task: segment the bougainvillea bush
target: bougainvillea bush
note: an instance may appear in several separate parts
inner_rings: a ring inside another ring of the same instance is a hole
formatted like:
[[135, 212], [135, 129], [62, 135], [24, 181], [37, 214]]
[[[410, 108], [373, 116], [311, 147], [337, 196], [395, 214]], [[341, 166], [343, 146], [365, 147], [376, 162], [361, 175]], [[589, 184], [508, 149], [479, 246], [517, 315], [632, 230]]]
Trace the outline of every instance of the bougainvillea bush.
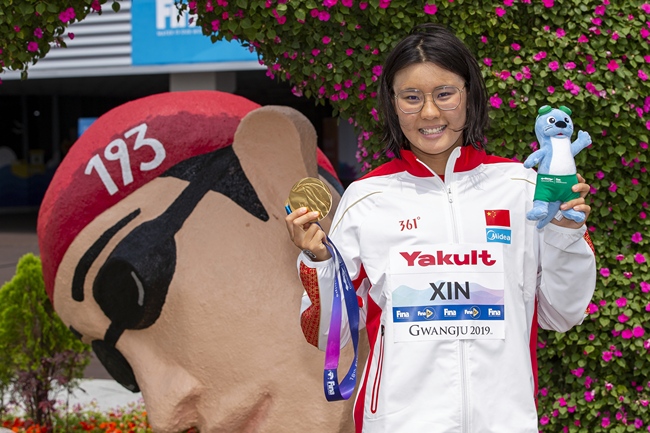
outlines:
[[[648, 404], [650, 397], [650, 273], [648, 269], [648, 147], [650, 131], [650, 3], [637, 0], [303, 0], [201, 0], [178, 3], [179, 12], [195, 14], [193, 18], [213, 40], [235, 39], [257, 51], [271, 78], [291, 81], [294, 93], [332, 106], [341, 120], [353, 123], [359, 131], [359, 158], [365, 171], [394, 155], [383, 154], [376, 99], [377, 83], [386, 53], [415, 23], [440, 22], [455, 30], [476, 55], [482, 67], [490, 98], [492, 123], [488, 139], [489, 151], [522, 160], [535, 149], [534, 121], [538, 108], [545, 104], [570, 106], [577, 129], [589, 131], [594, 145], [576, 156], [579, 170], [593, 187], [588, 199], [593, 209], [588, 225], [596, 249], [599, 278], [596, 292], [583, 324], [566, 334], [542, 332], [539, 337], [540, 389], [539, 400], [540, 430], [546, 432], [650, 431]], [[54, 13], [31, 18], [32, 25], [23, 25], [22, 33], [29, 36], [46, 16], [66, 20], [57, 15], [72, 7], [79, 18], [91, 1], [49, 1], [60, 8]], [[14, 51], [22, 53], [29, 51], [26, 38]], [[3, 52], [5, 65], [12, 64]], [[3, 39], [8, 29], [0, 27]]]

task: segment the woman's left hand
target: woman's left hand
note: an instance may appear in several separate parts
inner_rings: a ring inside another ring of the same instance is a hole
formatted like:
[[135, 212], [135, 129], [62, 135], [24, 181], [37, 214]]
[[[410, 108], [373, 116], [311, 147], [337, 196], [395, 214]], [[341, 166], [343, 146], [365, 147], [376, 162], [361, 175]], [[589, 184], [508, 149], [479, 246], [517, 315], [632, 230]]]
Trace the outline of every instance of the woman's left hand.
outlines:
[[585, 219], [582, 223], [578, 223], [568, 218], [564, 217], [559, 221], [555, 218], [551, 220], [551, 223], [562, 227], [571, 228], [580, 228], [585, 224], [589, 216], [591, 209], [591, 207], [586, 203], [585, 198], [590, 191], [590, 185], [588, 185], [583, 177], [579, 174], [577, 174], [579, 183], [572, 186], [572, 191], [580, 193], [580, 197], [574, 199], [562, 204], [559, 210], [565, 210], [572, 209], [576, 211], [581, 211], [585, 213]]

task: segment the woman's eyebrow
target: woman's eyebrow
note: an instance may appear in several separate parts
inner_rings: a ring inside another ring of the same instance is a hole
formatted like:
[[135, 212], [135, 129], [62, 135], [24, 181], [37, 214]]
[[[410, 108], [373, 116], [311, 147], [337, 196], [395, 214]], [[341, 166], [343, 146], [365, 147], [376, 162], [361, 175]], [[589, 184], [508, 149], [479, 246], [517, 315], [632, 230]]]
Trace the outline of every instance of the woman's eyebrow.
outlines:
[[82, 302], [84, 299], [84, 285], [86, 276], [91, 266], [108, 243], [115, 235], [119, 231], [140, 214], [141, 210], [138, 208], [120, 220], [115, 224], [106, 230], [88, 249], [83, 255], [76, 266], [73, 278], [72, 287], [72, 297], [75, 301]]

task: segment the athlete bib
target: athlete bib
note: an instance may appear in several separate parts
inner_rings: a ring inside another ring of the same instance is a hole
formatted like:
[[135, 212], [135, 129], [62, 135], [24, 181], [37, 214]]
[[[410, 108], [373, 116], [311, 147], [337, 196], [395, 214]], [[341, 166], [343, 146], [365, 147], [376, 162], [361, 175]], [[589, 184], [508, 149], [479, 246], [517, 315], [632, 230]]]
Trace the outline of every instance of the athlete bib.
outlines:
[[411, 342], [448, 339], [505, 339], [505, 325], [503, 245], [496, 243], [480, 244], [450, 244], [422, 245], [392, 248], [390, 253], [393, 330], [396, 342]]

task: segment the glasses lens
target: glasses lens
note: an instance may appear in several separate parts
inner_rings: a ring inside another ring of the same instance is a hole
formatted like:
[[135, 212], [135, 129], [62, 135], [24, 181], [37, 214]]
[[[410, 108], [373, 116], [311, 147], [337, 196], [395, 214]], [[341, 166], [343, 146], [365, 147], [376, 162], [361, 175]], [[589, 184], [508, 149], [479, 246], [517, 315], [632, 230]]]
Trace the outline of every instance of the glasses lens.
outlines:
[[433, 94], [433, 98], [436, 105], [442, 110], [452, 110], [456, 108], [460, 103], [460, 91], [458, 88], [451, 86], [447, 86], [434, 90]]
[[414, 113], [420, 111], [424, 103], [425, 98], [424, 93], [418, 90], [406, 90], [398, 93], [397, 98], [398, 107], [405, 113]]

